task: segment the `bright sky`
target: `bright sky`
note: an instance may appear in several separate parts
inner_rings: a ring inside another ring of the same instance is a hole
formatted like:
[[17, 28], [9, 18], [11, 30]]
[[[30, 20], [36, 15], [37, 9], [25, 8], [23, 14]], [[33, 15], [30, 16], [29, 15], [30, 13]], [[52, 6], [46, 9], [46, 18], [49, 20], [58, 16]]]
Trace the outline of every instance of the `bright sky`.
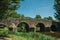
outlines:
[[33, 19], [36, 15], [37, 14], [42, 15], [40, 16], [45, 17], [52, 16], [54, 19], [54, 8], [53, 10], [54, 6], [53, 8], [54, 2], [54, 0], [26, 0], [20, 3], [22, 4], [20, 4], [21, 6], [17, 11], [18, 13], [23, 14], [27, 17], [32, 17]]

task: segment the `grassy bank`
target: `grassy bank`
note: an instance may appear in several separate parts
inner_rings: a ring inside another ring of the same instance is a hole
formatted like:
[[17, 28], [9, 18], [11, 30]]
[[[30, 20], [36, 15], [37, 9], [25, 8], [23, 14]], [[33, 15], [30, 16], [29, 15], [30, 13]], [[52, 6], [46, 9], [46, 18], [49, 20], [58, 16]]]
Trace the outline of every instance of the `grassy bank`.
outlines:
[[[9, 38], [12, 38], [12, 40], [57, 40], [55, 37], [50, 36], [50, 35], [53, 35], [54, 36], [54, 34], [51, 34], [51, 33], [40, 33], [40, 32], [38, 33], [36, 32], [34, 33], [34, 32], [29, 32], [27, 33], [27, 32], [13, 32], [13, 31], [9, 31], [5, 28], [5, 29], [0, 29], [0, 37], [2, 35], [3, 37], [9, 37]], [[56, 34], [57, 35], [57, 34]], [[49, 35], [49, 36], [48, 36]], [[59, 39], [60, 40], [60, 39]]]
[[19, 32], [21, 33], [16, 32], [18, 33], [10, 34], [10, 38], [11, 36], [13, 40], [56, 40], [56, 38], [49, 36], [39, 33], [35, 33], [31, 32], [29, 33], [25, 33]]

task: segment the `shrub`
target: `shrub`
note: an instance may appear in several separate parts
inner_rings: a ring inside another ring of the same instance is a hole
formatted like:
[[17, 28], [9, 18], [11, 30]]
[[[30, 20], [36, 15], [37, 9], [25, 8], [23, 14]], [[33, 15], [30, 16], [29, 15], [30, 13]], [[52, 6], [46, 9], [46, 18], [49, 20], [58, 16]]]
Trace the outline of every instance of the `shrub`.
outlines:
[[8, 35], [8, 29], [6, 28], [2, 28], [4, 29], [0, 29], [0, 37], [4, 37]]

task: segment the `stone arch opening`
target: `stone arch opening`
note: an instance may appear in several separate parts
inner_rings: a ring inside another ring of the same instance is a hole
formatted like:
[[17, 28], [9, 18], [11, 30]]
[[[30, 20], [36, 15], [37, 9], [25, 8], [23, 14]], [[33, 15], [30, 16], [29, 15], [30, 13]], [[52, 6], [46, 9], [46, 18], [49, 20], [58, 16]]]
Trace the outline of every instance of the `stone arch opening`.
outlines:
[[0, 24], [0, 32], [6, 30], [8, 30], [6, 25], [2, 24]]
[[33, 26], [31, 29], [30, 27], [30, 32], [34, 32], [34, 28], [35, 29]]
[[50, 32], [50, 27], [45, 27], [45, 32]]
[[17, 29], [18, 32], [29, 32], [29, 26], [26, 22], [22, 22], [18, 24]]
[[44, 32], [45, 30], [45, 25], [42, 23], [38, 23], [36, 26], [36, 32]]
[[57, 27], [55, 25], [51, 25], [51, 31], [56, 32], [57, 31]]
[[9, 31], [13, 31], [13, 28], [9, 28], [8, 27]]
[[2, 24], [0, 24], [0, 28], [3, 28], [8, 27], [6, 25]]

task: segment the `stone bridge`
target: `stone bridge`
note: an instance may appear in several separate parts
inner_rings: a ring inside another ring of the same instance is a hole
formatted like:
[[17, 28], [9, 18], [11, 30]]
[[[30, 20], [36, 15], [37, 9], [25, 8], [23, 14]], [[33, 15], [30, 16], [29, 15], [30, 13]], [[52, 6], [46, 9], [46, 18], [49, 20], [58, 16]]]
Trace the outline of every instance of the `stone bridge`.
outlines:
[[[18, 25], [23, 24], [25, 24], [27, 26], [25, 27], [27, 32], [33, 30], [35, 32], [38, 30], [35, 28], [40, 28], [40, 32], [44, 31], [48, 32], [52, 31], [56, 31], [59, 30], [60, 32], [60, 29], [59, 29], [57, 29], [58, 27], [60, 28], [60, 27], [59, 27], [60, 26], [60, 25], [60, 24], [59, 22], [57, 22], [49, 20], [36, 19], [26, 19], [28, 18], [23, 19], [15, 18], [11, 18], [13, 19], [8, 19], [0, 21], [0, 27], [4, 26], [10, 29], [10, 30], [17, 31], [19, 30], [17, 30], [18, 26]], [[58, 25], [59, 24], [59, 25], [59, 26]]]

